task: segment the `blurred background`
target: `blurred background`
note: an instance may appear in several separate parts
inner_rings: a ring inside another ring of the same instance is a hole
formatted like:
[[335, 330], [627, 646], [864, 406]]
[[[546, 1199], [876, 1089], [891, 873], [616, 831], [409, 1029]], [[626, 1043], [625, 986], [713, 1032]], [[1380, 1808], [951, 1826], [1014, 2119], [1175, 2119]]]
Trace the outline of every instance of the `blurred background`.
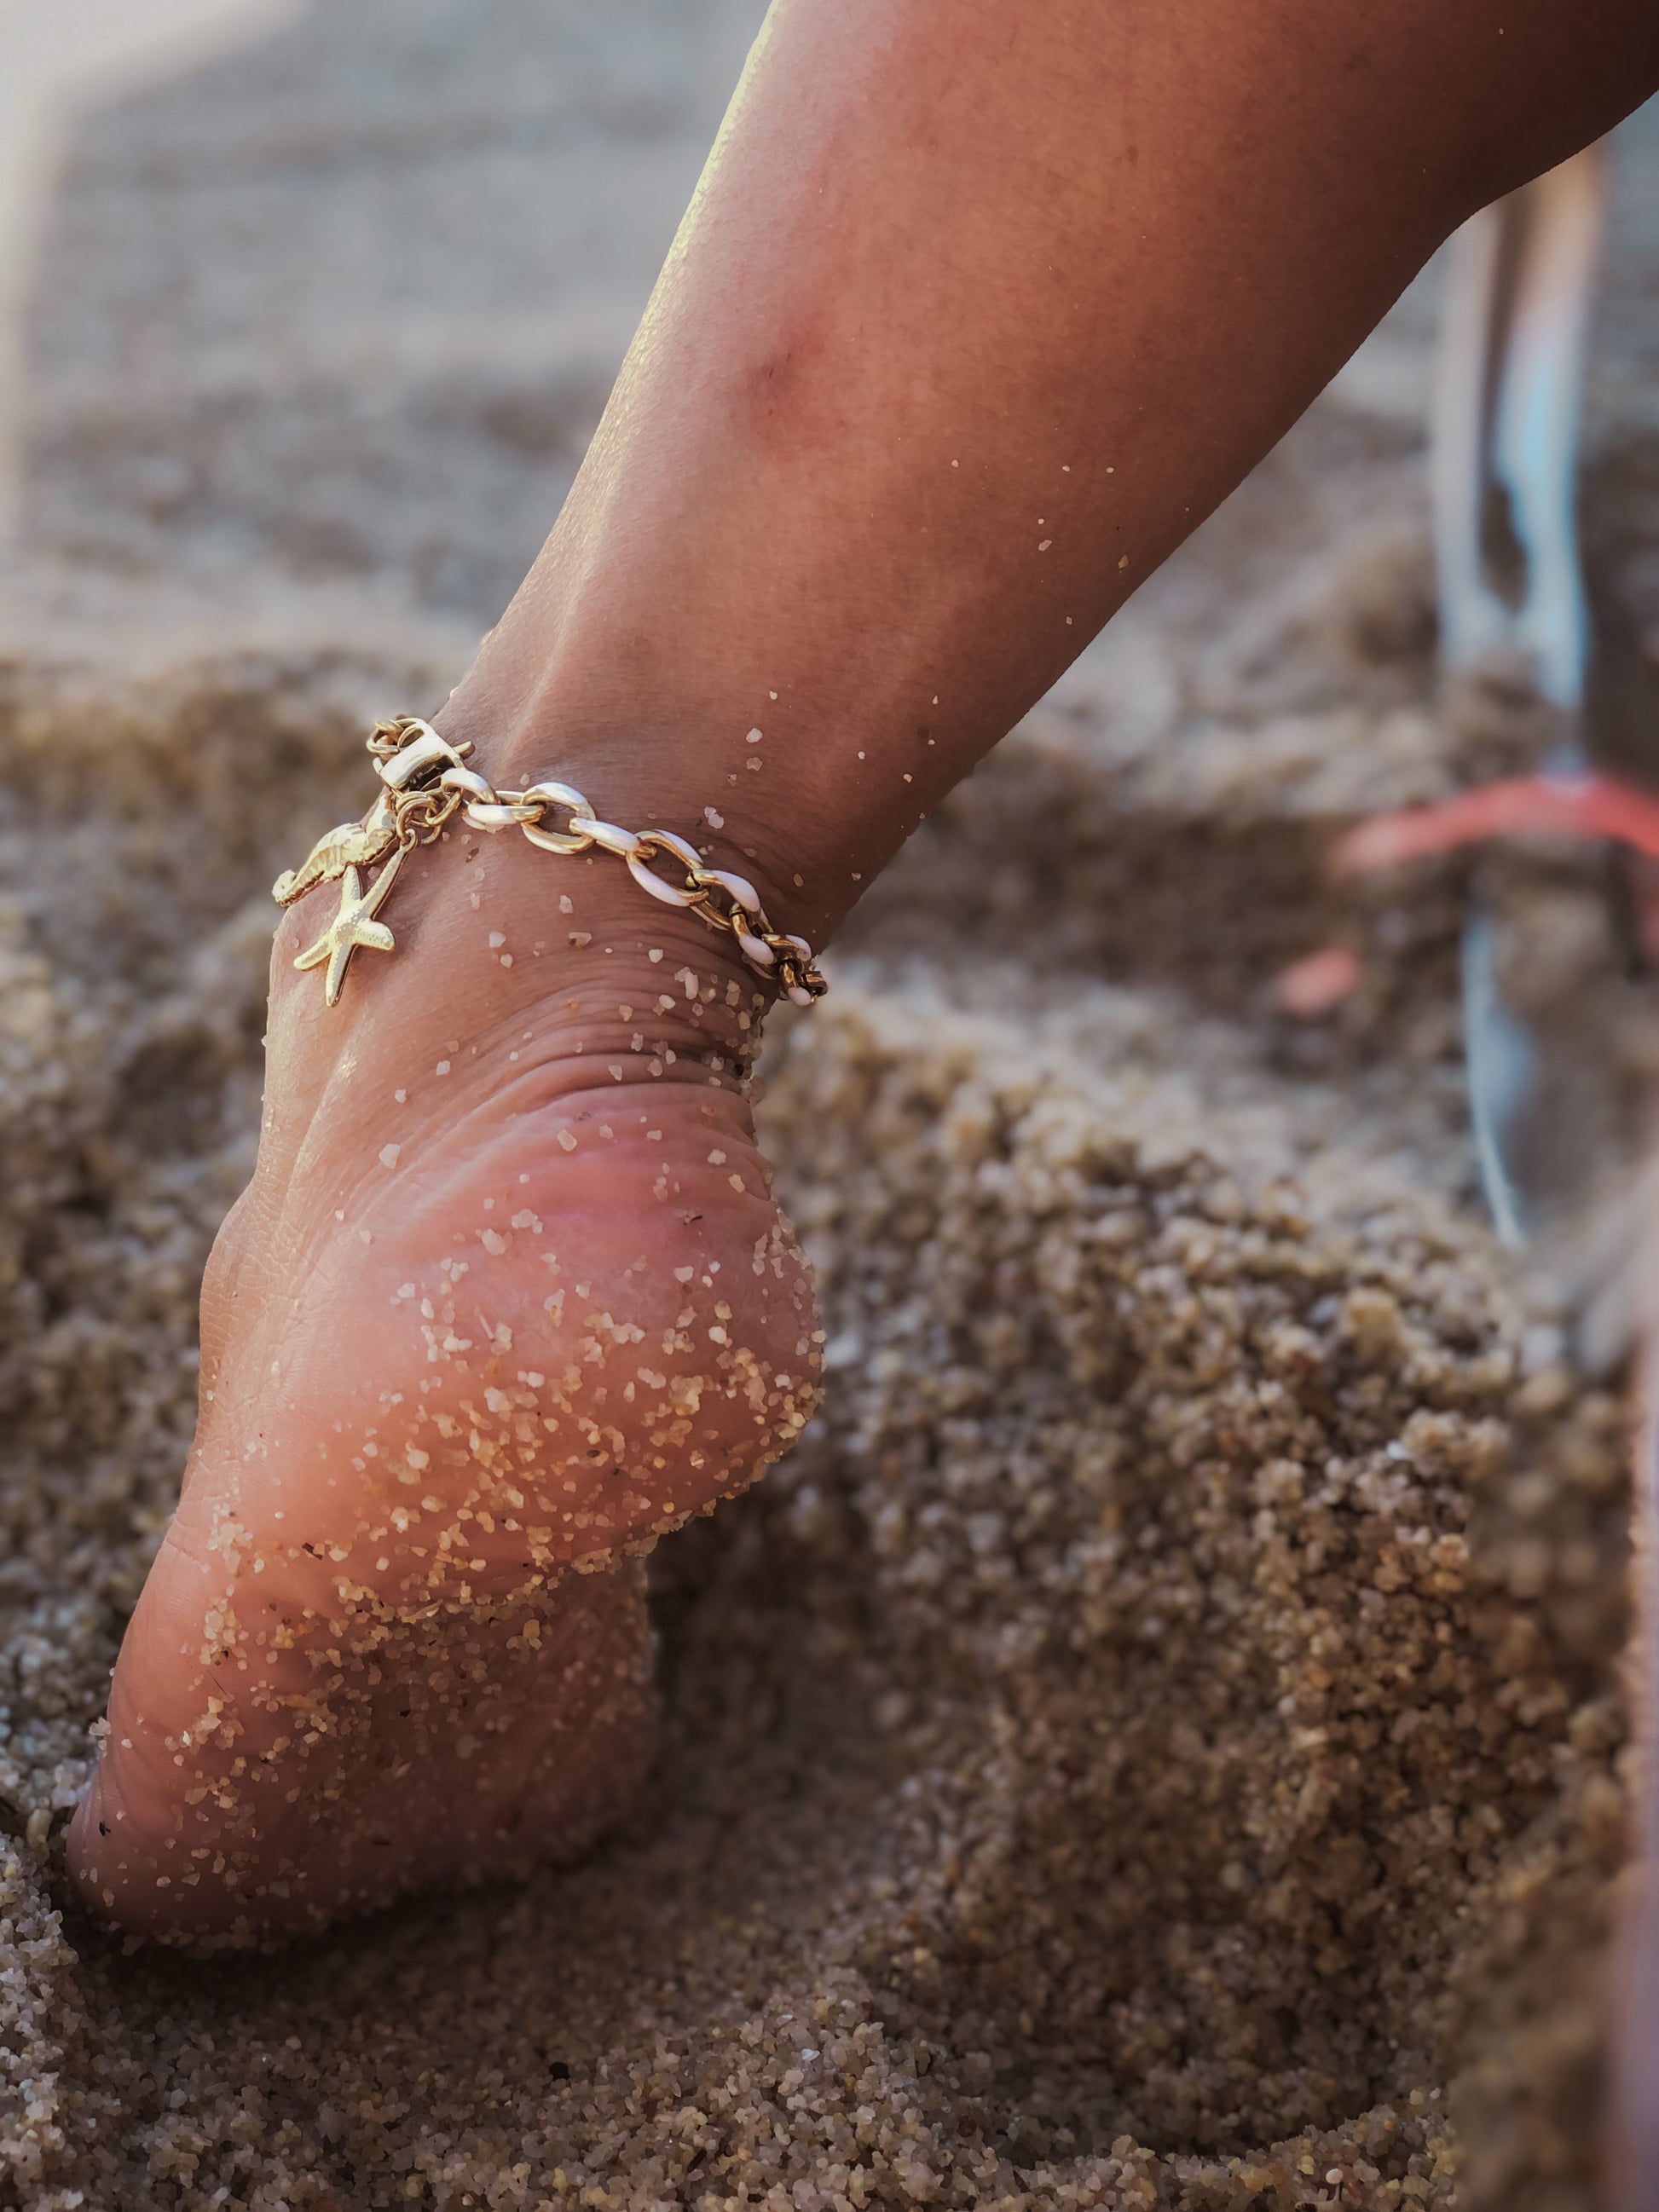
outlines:
[[[219, 57], [188, 65], [192, 28], [177, 20], [186, 0], [134, 0], [119, 10], [123, 50], [101, 58], [76, 9], [35, 12], [33, 100], [57, 122], [33, 127], [32, 173], [13, 191], [14, 249], [33, 262], [25, 284], [24, 526], [36, 550], [118, 568], [155, 566], [208, 578], [249, 562], [362, 580], [483, 623], [499, 612], [545, 532], [584, 447], [763, 12], [758, 0], [630, 0], [598, 10], [565, 0], [373, 0], [298, 10], [195, 0], [196, 33]], [[112, 98], [110, 80], [126, 70], [173, 80]], [[24, 97], [8, 57], [12, 100]]]

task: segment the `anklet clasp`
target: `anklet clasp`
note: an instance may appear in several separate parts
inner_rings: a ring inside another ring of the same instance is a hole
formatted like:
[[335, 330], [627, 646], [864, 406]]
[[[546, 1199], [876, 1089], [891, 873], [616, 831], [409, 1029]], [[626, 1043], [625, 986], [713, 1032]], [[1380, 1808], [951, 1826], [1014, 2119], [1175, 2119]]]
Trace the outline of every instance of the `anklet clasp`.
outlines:
[[[538, 849], [570, 856], [598, 848], [620, 857], [637, 885], [664, 904], [695, 913], [709, 927], [732, 936], [750, 968], [797, 1005], [808, 1006], [829, 988], [805, 939], [773, 929], [754, 884], [733, 872], [708, 867], [694, 846], [670, 831], [633, 832], [599, 819], [586, 797], [568, 784], [547, 779], [520, 790], [498, 791], [465, 763], [471, 744], [452, 744], [419, 717], [403, 715], [378, 722], [368, 742], [381, 787], [362, 818], [325, 832], [299, 869], [284, 872], [273, 885], [273, 896], [286, 908], [319, 884], [342, 883], [339, 908], [326, 929], [293, 963], [301, 970], [325, 966], [325, 998], [331, 1006], [337, 1002], [349, 960], [357, 949], [395, 950], [392, 931], [377, 918], [408, 853], [435, 841], [457, 813], [470, 827], [490, 832], [516, 827]], [[657, 872], [664, 860], [675, 864], [683, 880]], [[381, 868], [365, 890], [362, 871]]]

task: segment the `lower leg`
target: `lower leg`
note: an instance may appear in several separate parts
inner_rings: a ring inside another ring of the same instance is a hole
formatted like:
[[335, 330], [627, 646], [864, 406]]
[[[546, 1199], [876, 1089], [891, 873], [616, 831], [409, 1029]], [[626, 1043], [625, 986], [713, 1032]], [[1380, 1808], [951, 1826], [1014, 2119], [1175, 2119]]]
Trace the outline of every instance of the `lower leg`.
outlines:
[[917, 821], [1035, 700], [1114, 611], [1276, 441], [1464, 215], [1602, 131], [1659, 77], [1659, 37], [1650, 11], [1620, 0], [1589, 55], [1577, 16], [1558, 0], [1519, 9], [1395, 0], [1357, 15], [1292, 0], [1243, 9], [1218, 0], [1069, 0], [1036, 10], [988, 0], [781, 0], [775, 6], [573, 494], [531, 575], [441, 720], [502, 769], [568, 775], [614, 819], [657, 818], [759, 875], [773, 915], [820, 944]]

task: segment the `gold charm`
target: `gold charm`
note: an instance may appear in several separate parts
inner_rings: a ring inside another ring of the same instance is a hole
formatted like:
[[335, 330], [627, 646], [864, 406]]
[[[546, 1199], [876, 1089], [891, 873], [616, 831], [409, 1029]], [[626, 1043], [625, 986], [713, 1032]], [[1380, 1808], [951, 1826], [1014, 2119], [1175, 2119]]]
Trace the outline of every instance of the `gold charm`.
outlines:
[[349, 867], [373, 867], [398, 842], [395, 813], [382, 801], [366, 820], [339, 825], [320, 837], [301, 868], [283, 872], [273, 886], [272, 896], [279, 905], [290, 906], [316, 884], [337, 880]]
[[[283, 872], [272, 888], [279, 905], [290, 906], [319, 884], [342, 881], [338, 910], [321, 936], [293, 962], [301, 971], [326, 965], [324, 980], [325, 1004], [337, 1005], [350, 957], [359, 947], [390, 952], [396, 949], [392, 932], [374, 918], [389, 894], [407, 851], [434, 841], [462, 803], [460, 793], [441, 787], [445, 771], [460, 772], [468, 746], [452, 746], [416, 718], [401, 718], [398, 722], [378, 725], [369, 741], [381, 787], [379, 798], [359, 822], [343, 824], [324, 834], [299, 869]], [[384, 860], [387, 864], [365, 892], [362, 874]]]
[[404, 856], [400, 848], [365, 894], [357, 866], [348, 863], [344, 868], [338, 911], [323, 934], [293, 962], [296, 969], [307, 970], [327, 962], [324, 995], [330, 1007], [337, 1004], [351, 954], [360, 947], [392, 952], [395, 942], [391, 929], [374, 918], [389, 892]]

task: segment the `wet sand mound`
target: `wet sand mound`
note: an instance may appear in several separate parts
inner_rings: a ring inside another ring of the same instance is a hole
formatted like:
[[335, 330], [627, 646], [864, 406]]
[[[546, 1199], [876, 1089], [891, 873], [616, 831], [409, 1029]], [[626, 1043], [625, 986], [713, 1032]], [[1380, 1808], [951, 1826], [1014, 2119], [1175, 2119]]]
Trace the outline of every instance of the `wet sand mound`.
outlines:
[[[1450, 2203], [1459, 2157], [1473, 2151], [1479, 2201], [1579, 2203], [1601, 2028], [1595, 1945], [1622, 1822], [1609, 1667], [1619, 1641], [1623, 1492], [1620, 1409], [1574, 1386], [1455, 1194], [1465, 1166], [1454, 1131], [1410, 1151], [1358, 1066], [1289, 1079], [1260, 1032], [1197, 1014], [1168, 984], [1113, 985], [1063, 962], [1021, 963], [996, 899], [965, 915], [972, 956], [917, 955], [902, 881], [820, 1011], [780, 1041], [763, 1112], [824, 1293], [831, 1387], [804, 1447], [750, 1498], [663, 1548], [655, 1565], [670, 1732], [648, 1805], [592, 1863], [514, 1892], [431, 1903], [256, 1963], [133, 1954], [56, 1904], [54, 1832], [80, 1779], [119, 1626], [168, 1508], [191, 1416], [196, 1278], [252, 1142], [269, 915], [243, 894], [350, 771], [361, 696], [391, 675], [242, 664], [111, 703], [15, 676], [9, 742], [6, 1049], [5, 1683], [7, 2161], [29, 2206], [887, 2203], [1229, 2207]], [[967, 845], [999, 779], [1030, 793], [1072, 771], [1041, 735], [1022, 738], [935, 834]]]

